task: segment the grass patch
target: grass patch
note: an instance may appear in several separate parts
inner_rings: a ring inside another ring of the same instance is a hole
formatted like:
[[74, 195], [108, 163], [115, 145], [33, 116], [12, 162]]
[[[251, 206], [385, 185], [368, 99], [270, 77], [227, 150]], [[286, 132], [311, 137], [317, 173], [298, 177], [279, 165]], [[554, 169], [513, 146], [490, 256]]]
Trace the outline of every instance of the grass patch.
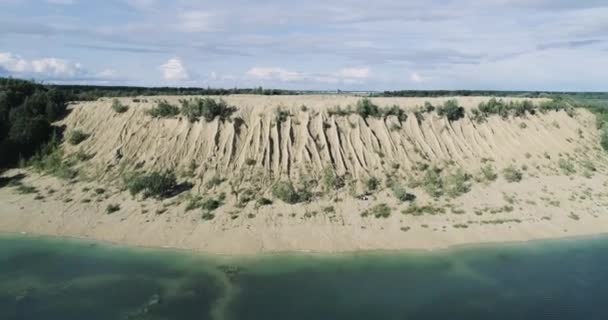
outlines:
[[371, 208], [364, 211], [361, 214], [362, 217], [374, 216], [376, 218], [387, 218], [389, 217], [391, 213], [391, 209], [387, 204], [383, 203], [376, 205]]
[[432, 205], [426, 205], [420, 206], [415, 203], [413, 203], [407, 208], [402, 210], [401, 213], [406, 215], [421, 216], [425, 214], [434, 215], [440, 214], [444, 214], [445, 213], [445, 209], [444, 208], [436, 207]]

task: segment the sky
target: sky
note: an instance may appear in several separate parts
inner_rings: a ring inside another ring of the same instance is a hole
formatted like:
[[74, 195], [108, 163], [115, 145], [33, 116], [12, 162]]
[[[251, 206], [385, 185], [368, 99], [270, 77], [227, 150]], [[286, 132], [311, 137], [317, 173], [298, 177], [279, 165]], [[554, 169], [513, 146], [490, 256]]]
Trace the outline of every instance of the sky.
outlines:
[[49, 83], [146, 86], [255, 87], [314, 90], [488, 89], [506, 90], [608, 91], [608, 0], [412, 0], [217, 0], [213, 1], [173, 0], [0, 0], [0, 75], [31, 79]]

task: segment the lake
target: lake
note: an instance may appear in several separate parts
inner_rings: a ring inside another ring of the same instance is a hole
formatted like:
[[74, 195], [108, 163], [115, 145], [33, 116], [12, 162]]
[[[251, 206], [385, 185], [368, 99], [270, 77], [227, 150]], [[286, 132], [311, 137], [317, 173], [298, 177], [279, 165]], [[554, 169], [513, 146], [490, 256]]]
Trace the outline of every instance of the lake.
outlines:
[[92, 319], [388, 319], [608, 319], [608, 309], [603, 306], [608, 299], [608, 237], [601, 237], [462, 248], [433, 252], [375, 253], [333, 255], [310, 255], [300, 254], [247, 257], [222, 257], [167, 250], [129, 248], [85, 241], [9, 235], [0, 237], [0, 319]]

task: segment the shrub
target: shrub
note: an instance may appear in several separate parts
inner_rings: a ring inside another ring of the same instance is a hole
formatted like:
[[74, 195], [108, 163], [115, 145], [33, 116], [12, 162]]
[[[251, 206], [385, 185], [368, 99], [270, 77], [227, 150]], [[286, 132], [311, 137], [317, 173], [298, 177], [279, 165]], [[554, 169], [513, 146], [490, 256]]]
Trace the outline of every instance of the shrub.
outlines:
[[298, 190], [289, 182], [277, 182], [272, 188], [272, 192], [273, 196], [281, 200], [286, 203], [293, 204], [310, 200], [311, 195], [308, 191], [304, 190]]
[[173, 117], [177, 116], [180, 112], [178, 107], [170, 104], [167, 101], [163, 100], [163, 101], [158, 102], [157, 106], [147, 111], [147, 113], [153, 117], [158, 118], [166, 118]]
[[381, 116], [379, 107], [373, 103], [370, 99], [366, 98], [365, 98], [363, 99], [362, 99], [357, 102], [355, 110], [357, 114], [364, 118], [373, 117], [377, 117]]
[[375, 177], [371, 177], [365, 181], [366, 190], [369, 191], [376, 191], [380, 185], [380, 181], [376, 178]]
[[503, 174], [506, 180], [511, 183], [516, 182], [520, 182], [523, 178], [523, 173], [519, 170], [513, 166], [511, 165], [503, 170]]
[[249, 166], [252, 166], [256, 164], [256, 161], [254, 159], [248, 158], [246, 159], [245, 160], [245, 164]]
[[272, 200], [262, 197], [261, 198], [257, 198], [259, 199], [255, 202], [260, 206], [262, 206], [271, 205], [273, 203]]
[[443, 184], [440, 173], [442, 171], [436, 167], [432, 167], [427, 169], [425, 173], [421, 182], [423, 188], [430, 196], [435, 197], [440, 197], [443, 193]]
[[464, 108], [459, 105], [457, 100], [452, 99], [447, 101], [441, 106], [437, 108], [437, 112], [439, 116], [446, 116], [449, 121], [455, 121], [460, 119], [464, 117]]
[[481, 168], [481, 172], [482, 178], [486, 181], [494, 181], [496, 180], [498, 176], [494, 171], [494, 169], [492, 165], [491, 164], [487, 164]]
[[330, 168], [327, 168], [323, 170], [322, 181], [323, 187], [326, 192], [328, 192], [334, 190], [338, 190], [344, 187], [345, 185], [344, 179], [336, 174], [335, 171]]
[[112, 109], [117, 113], [123, 113], [127, 111], [128, 111], [129, 107], [126, 105], [121, 104], [119, 100], [118, 99], [114, 99], [112, 105]]
[[391, 190], [394, 196], [399, 200], [403, 202], [409, 201], [413, 201], [417, 198], [414, 194], [408, 193], [406, 189], [401, 185], [394, 182], [391, 186]]
[[563, 159], [559, 159], [558, 164], [558, 165], [564, 174], [569, 175], [576, 173], [576, 170], [573, 163], [571, 161]]
[[206, 122], [211, 122], [218, 116], [222, 121], [227, 119], [236, 111], [235, 107], [228, 106], [226, 102], [222, 100], [218, 102], [211, 98], [205, 97], [207, 98], [197, 98], [193, 100], [181, 100], [182, 108], [181, 112], [185, 116], [192, 122], [197, 121], [200, 117], [204, 118]]
[[457, 197], [470, 191], [470, 184], [468, 183], [470, 176], [462, 170], [458, 169], [457, 171], [452, 174], [448, 175], [445, 179], [444, 184], [444, 189], [447, 194], [452, 197]]
[[222, 201], [219, 200], [214, 198], [209, 198], [204, 200], [200, 203], [200, 207], [204, 210], [209, 212], [213, 211], [218, 208], [222, 205]]
[[144, 197], [151, 197], [161, 198], [167, 196], [176, 189], [177, 183], [175, 174], [172, 172], [153, 172], [149, 174], [136, 174], [130, 177], [127, 182], [127, 187], [131, 194], [135, 195], [143, 192]]
[[394, 105], [390, 107], [383, 110], [382, 112], [384, 116], [384, 117], [393, 116], [397, 117], [397, 118], [400, 122], [404, 122], [407, 121], [408, 116], [406, 112], [398, 106]]
[[75, 130], [71, 132], [68, 138], [68, 142], [72, 145], [77, 145], [81, 143], [83, 141], [87, 139], [90, 135], [80, 130]]
[[116, 204], [109, 204], [106, 208], [106, 212], [107, 214], [111, 214], [120, 210], [120, 205]]

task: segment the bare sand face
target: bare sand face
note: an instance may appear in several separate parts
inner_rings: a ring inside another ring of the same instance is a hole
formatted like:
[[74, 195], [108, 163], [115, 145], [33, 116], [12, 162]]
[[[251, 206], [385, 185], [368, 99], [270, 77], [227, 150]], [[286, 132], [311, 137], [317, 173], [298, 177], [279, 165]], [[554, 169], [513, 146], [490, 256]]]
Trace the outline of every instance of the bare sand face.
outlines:
[[[184, 118], [155, 119], [146, 114], [158, 98], [177, 104], [178, 97], [148, 97], [146, 102], [135, 103], [128, 99], [121, 100], [131, 108], [122, 115], [111, 110], [111, 100], [76, 104], [63, 123], [68, 131], [78, 129], [91, 134], [89, 138], [77, 146], [63, 145], [66, 155], [83, 152], [93, 156], [79, 165], [79, 182], [70, 182], [29, 172], [23, 183], [37, 187], [39, 194], [19, 194], [15, 188], [0, 188], [0, 231], [76, 236], [144, 246], [164, 246], [227, 254], [291, 251], [332, 252], [387, 249], [431, 249], [470, 243], [526, 240], [602, 233], [608, 231], [608, 179], [606, 157], [600, 147], [594, 116], [585, 110], [576, 110], [574, 115], [563, 111], [505, 119], [494, 116], [479, 124], [469, 118], [451, 122], [433, 112], [416, 117], [412, 110], [428, 101], [436, 105], [447, 99], [377, 98], [372, 101], [381, 106], [397, 105], [408, 111], [407, 120], [393, 117], [365, 119], [355, 114], [340, 116], [329, 111], [356, 104], [358, 96], [231, 96], [222, 98], [238, 108], [231, 121], [191, 122]], [[181, 180], [195, 185], [189, 192], [161, 201], [134, 197], [122, 189], [121, 177], [135, 170], [161, 170], [176, 170]], [[273, 199], [273, 205], [259, 206], [254, 199], [243, 204], [238, 195], [272, 198], [271, 189], [274, 182], [290, 180], [299, 188], [309, 188], [316, 196], [313, 201], [292, 205]], [[432, 197], [422, 181], [432, 167], [442, 168], [441, 177], [447, 181], [458, 172], [473, 176], [467, 183], [469, 191], [462, 194]], [[186, 211], [190, 197], [217, 197], [223, 193], [227, 196], [223, 206], [214, 211], [215, 219], [203, 221], [201, 209]], [[329, 191], [321, 184], [328, 170], [343, 178], [345, 187]], [[413, 202], [400, 202], [389, 187], [396, 181], [417, 199]], [[507, 182], [501, 171], [512, 166], [524, 175], [520, 182]], [[459, 103], [469, 110], [488, 98], [458, 97]], [[375, 218], [373, 212], [381, 204], [389, 208], [389, 217]], [[494, 180], [485, 179], [481, 169], [489, 166], [499, 176]], [[105, 213], [108, 204], [120, 204], [120, 210], [111, 214]], [[368, 191], [370, 178], [379, 181], [378, 190]], [[373, 213], [365, 217], [360, 214], [367, 211]], [[425, 206], [430, 210], [415, 210]]]

